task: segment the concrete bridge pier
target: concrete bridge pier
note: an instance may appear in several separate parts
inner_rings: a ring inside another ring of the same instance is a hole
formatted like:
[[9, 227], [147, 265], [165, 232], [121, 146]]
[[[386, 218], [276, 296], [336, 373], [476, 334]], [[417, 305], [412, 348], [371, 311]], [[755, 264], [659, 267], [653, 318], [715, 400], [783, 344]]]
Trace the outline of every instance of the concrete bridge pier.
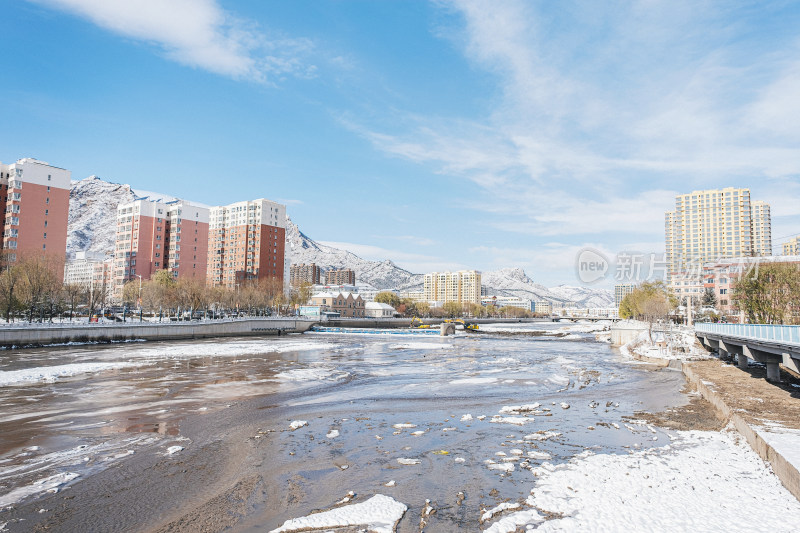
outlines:
[[767, 376], [767, 380], [771, 382], [775, 382], [777, 383], [781, 382], [780, 369], [779, 363], [775, 362], [767, 362], [766, 364]]
[[742, 353], [737, 354], [737, 363], [739, 368], [743, 369], [747, 369], [748, 367], [748, 357]]

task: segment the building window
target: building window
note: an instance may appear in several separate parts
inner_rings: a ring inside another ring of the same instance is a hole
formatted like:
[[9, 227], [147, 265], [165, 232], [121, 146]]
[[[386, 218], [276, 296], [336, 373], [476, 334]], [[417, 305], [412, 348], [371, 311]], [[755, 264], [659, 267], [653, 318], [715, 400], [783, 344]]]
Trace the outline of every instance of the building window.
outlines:
[[45, 239], [47, 238], [47, 234], [46, 231], [43, 235], [43, 238]]
[[51, 181], [51, 175], [48, 174], [48, 181]]

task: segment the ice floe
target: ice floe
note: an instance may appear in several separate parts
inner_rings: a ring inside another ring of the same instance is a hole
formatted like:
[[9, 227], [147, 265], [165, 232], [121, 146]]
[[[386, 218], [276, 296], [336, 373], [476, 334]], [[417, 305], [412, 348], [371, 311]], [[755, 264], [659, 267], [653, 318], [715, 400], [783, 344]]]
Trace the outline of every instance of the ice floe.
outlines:
[[308, 422], [303, 420], [295, 420], [290, 423], [290, 429], [293, 431], [308, 425]]
[[407, 510], [407, 506], [388, 496], [377, 494], [365, 502], [339, 507], [328, 511], [312, 514], [304, 517], [287, 520], [283, 525], [275, 529], [270, 533], [278, 533], [313, 530], [327, 528], [338, 528], [350, 526], [366, 526], [371, 531], [378, 533], [392, 533], [396, 525]]

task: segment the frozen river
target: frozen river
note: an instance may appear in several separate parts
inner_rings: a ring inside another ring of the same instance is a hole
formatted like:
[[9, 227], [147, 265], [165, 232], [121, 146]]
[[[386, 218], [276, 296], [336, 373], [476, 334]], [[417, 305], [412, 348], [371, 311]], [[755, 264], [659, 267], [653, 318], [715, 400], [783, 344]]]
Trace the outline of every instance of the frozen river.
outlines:
[[[213, 530], [270, 531], [287, 522], [286, 529], [353, 525], [352, 531], [361, 529], [411, 531], [492, 531], [585, 529], [624, 530], [649, 523], [651, 529], [686, 528], [735, 531], [749, 525], [785, 530], [800, 517], [798, 505], [756, 456], [727, 433], [673, 431], [634, 421], [636, 411], [657, 411], [686, 403], [682, 373], [633, 364], [588, 332], [593, 326], [541, 324], [485, 326], [484, 333], [452, 337], [379, 335], [310, 334], [276, 338], [128, 344], [28, 350], [0, 354], [0, 530], [29, 531], [36, 525], [61, 530], [153, 530], [170, 523], [173, 531]], [[780, 513], [738, 515], [742, 483], [778, 502]]]

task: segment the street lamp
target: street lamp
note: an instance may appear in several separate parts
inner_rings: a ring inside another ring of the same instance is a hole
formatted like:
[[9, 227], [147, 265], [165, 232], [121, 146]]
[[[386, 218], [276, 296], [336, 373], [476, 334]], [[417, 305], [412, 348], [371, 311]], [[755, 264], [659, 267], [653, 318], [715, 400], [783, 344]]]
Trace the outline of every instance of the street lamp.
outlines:
[[140, 323], [143, 321], [142, 316], [141, 293], [142, 289], [142, 276], [140, 275], [136, 275], [139, 279], [138, 300], [139, 311], [140, 317]]

